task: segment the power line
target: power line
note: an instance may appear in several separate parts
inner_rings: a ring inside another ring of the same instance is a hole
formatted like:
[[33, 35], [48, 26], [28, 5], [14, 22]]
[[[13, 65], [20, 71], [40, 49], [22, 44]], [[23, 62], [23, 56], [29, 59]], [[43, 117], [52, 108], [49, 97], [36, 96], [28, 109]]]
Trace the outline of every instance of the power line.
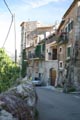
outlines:
[[8, 32], [6, 36], [5, 40], [2, 47], [3, 48], [6, 42], [10, 32], [12, 26], [13, 20], [13, 15], [11, 21], [8, 31]]
[[13, 20], [14, 22], [14, 31], [15, 43], [15, 64], [16, 62], [17, 56], [16, 43], [16, 34], [15, 21], [15, 15], [13, 15], [6, 1], [4, 0], [3, 0], [7, 8], [10, 13], [12, 18], [11, 21], [7, 35], [3, 44], [3, 48], [5, 44], [5, 42], [6, 42], [10, 32], [12, 26]]
[[6, 1], [4, 0], [3, 0], [7, 8], [11, 15], [11, 22], [6, 36], [5, 40], [3, 44], [3, 48], [5, 44], [9, 35], [12, 25], [13, 21], [13, 15]]
[[8, 5], [5, 0], [3, 0], [7, 8], [12, 16], [13, 16], [13, 15]]

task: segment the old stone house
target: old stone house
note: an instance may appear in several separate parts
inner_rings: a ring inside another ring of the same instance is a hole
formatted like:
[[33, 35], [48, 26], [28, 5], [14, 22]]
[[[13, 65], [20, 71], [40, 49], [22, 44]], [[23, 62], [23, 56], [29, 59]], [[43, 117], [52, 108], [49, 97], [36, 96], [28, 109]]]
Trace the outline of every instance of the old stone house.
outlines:
[[[59, 84], [62, 84], [63, 80], [66, 79], [67, 79], [67, 82], [72, 84], [76, 87], [79, 88], [80, 84], [80, 0], [74, 0], [68, 9], [63, 16], [62, 20], [58, 28], [58, 55], [59, 75]], [[64, 73], [65, 69], [67, 69], [66, 76], [68, 78], [64, 78]]]
[[58, 66], [57, 51], [57, 45], [56, 38], [57, 40], [56, 35], [54, 32], [53, 34], [49, 36], [46, 38], [45, 47], [45, 72], [46, 70], [45, 75], [45, 79], [47, 80], [48, 84], [49, 85], [56, 86], [57, 85], [58, 75]]
[[46, 38], [48, 35], [52, 34], [53, 30], [53, 26], [45, 26], [35, 21], [30, 21], [27, 23], [26, 21], [24, 24], [24, 21], [21, 25], [21, 52], [24, 48], [26, 51], [26, 60], [28, 65], [26, 71], [26, 73], [28, 77], [31, 76], [32, 76], [33, 80], [35, 77], [40, 78], [43, 80], [44, 80], [44, 75], [45, 67], [44, 69], [45, 63], [45, 44], [42, 40]]

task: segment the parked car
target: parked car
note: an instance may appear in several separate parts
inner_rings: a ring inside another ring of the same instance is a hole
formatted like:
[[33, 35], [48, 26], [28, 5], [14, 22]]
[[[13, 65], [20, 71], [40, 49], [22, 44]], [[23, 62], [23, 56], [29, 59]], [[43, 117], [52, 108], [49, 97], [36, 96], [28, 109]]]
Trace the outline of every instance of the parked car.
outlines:
[[33, 85], [37, 86], [41, 86], [42, 84], [42, 82], [40, 78], [36, 77], [32, 80]]

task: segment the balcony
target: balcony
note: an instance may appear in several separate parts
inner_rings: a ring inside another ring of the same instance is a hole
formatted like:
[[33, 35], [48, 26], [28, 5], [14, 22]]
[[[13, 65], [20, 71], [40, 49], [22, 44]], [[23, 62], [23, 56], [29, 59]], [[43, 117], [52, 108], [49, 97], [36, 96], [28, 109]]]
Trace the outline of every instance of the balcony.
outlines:
[[37, 45], [35, 49], [35, 53], [36, 57], [41, 58], [43, 58], [44, 60], [45, 56], [45, 44], [44, 43], [42, 44]]
[[35, 57], [35, 53], [31, 53], [27, 55], [29, 56], [26, 58], [31, 59]]
[[57, 60], [57, 51], [52, 53], [50, 51], [48, 54], [48, 60]]
[[38, 55], [35, 53], [30, 53], [32, 54], [28, 54], [27, 58], [28, 60], [35, 59], [44, 59], [45, 58], [45, 54], [43, 53], [38, 54]]
[[69, 37], [67, 32], [63, 32], [59, 35], [57, 43], [58, 42], [60, 44], [64, 44], [68, 43]]
[[56, 39], [56, 37], [54, 33], [53, 35], [48, 37], [46, 40], [46, 44], [48, 44], [54, 42]]

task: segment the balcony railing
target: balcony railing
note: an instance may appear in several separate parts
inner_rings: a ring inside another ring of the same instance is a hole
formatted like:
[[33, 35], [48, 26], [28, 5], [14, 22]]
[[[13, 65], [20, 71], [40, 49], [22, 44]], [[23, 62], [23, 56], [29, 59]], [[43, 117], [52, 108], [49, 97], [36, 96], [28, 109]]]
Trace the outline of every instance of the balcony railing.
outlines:
[[63, 32], [59, 35], [58, 40], [57, 42], [60, 43], [68, 43], [69, 37], [68, 33], [67, 32]]
[[56, 40], [56, 36], [54, 35], [49, 37], [46, 39], [46, 44], [48, 44], [54, 42]]
[[37, 55], [34, 53], [30, 53], [32, 54], [28, 54], [27, 59], [35, 59], [37, 58], [42, 59], [40, 58], [44, 59], [45, 57], [45, 53], [41, 53]]
[[57, 54], [52, 53], [48, 53], [48, 60], [57, 60]]

